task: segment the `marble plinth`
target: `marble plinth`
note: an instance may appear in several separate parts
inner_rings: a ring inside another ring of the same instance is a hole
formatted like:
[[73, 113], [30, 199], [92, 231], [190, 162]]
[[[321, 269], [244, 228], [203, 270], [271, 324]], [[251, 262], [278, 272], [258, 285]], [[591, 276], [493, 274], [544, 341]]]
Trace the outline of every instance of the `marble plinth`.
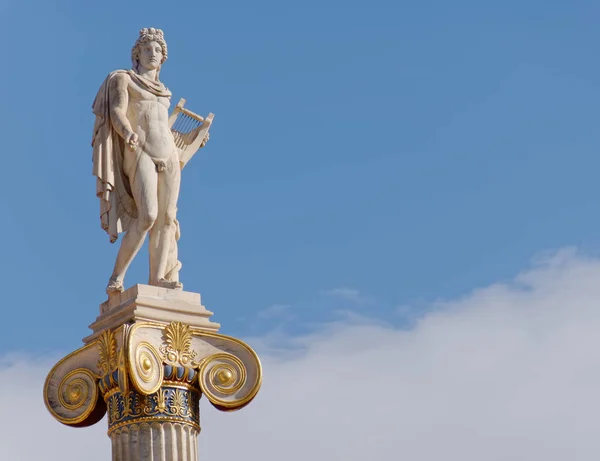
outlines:
[[123, 292], [110, 295], [108, 300], [100, 305], [100, 313], [95, 322], [88, 327], [94, 332], [83, 339], [84, 343], [96, 340], [103, 330], [114, 328], [124, 324], [145, 321], [167, 324], [171, 322], [180, 322], [207, 331], [217, 332], [221, 325], [208, 319], [214, 314], [201, 304], [201, 296], [197, 293], [168, 289], [147, 285], [137, 284]]

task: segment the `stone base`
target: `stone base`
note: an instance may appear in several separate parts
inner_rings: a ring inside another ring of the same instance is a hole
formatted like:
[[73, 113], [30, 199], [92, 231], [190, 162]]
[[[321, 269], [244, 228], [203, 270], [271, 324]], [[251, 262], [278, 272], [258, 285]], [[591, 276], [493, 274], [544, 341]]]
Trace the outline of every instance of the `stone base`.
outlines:
[[148, 321], [165, 324], [172, 322], [179, 322], [211, 332], [218, 332], [220, 324], [212, 322], [208, 319], [214, 314], [202, 306], [200, 294], [196, 293], [137, 284], [121, 293], [111, 294], [108, 300], [100, 305], [100, 313], [95, 322], [88, 327], [94, 332], [82, 340], [86, 344], [97, 339], [104, 330], [118, 327], [126, 323], [132, 323], [138, 321]]

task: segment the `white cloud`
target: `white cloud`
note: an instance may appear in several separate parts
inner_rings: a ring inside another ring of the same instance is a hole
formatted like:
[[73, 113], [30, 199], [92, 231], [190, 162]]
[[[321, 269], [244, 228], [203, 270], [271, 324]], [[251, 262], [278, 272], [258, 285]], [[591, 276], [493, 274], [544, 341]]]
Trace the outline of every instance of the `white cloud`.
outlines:
[[[201, 459], [234, 459], [241, 457], [265, 460], [343, 460], [406, 459], [412, 461], [591, 461], [600, 457], [600, 396], [600, 261], [565, 251], [545, 260], [507, 284], [497, 284], [474, 292], [462, 298], [438, 304], [409, 330], [401, 330], [376, 322], [356, 319], [327, 325], [312, 334], [289, 341], [302, 352], [281, 354], [267, 337], [250, 341], [261, 352], [265, 374], [264, 385], [255, 402], [238, 413], [222, 414], [205, 404], [202, 409]], [[52, 363], [31, 358], [26, 366], [23, 357], [9, 360], [19, 365], [0, 365], [0, 383], [5, 399], [3, 406], [2, 459], [20, 461], [35, 459], [104, 461], [111, 458], [104, 420], [92, 429], [73, 429], [60, 426], [47, 415], [41, 399], [42, 378]]]

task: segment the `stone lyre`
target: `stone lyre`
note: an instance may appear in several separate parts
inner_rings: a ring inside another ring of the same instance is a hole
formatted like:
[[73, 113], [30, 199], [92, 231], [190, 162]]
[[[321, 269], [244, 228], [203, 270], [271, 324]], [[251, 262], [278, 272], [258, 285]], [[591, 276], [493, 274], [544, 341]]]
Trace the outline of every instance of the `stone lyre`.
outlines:
[[169, 126], [173, 134], [176, 146], [178, 150], [181, 169], [183, 169], [187, 163], [197, 151], [208, 136], [208, 131], [214, 118], [214, 114], [210, 113], [204, 118], [190, 111], [184, 107], [186, 100], [182, 98], [176, 106], [169, 118]]

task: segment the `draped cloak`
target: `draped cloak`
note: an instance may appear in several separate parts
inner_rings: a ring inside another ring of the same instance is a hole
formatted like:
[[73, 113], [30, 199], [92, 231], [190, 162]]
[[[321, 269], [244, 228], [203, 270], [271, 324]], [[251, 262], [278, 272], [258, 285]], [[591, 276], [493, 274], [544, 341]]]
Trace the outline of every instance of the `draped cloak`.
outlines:
[[[126, 145], [123, 139], [114, 128], [111, 118], [110, 101], [110, 83], [115, 75], [125, 73], [138, 85], [145, 90], [159, 97], [171, 98], [171, 93], [161, 82], [149, 80], [138, 75], [132, 70], [116, 70], [109, 74], [102, 84], [92, 105], [95, 121], [92, 139], [93, 155], [93, 174], [96, 178], [96, 195], [100, 201], [100, 217], [102, 229], [109, 234], [111, 243], [116, 242], [119, 233], [126, 232], [131, 224], [138, 216], [138, 211], [132, 193], [129, 178], [123, 168], [123, 162]], [[167, 267], [167, 274], [174, 273], [167, 279], [173, 279], [181, 265], [177, 260], [177, 254], [176, 241], [179, 237], [179, 226], [176, 220], [175, 240], [171, 242]], [[144, 155], [139, 149], [137, 155]]]

